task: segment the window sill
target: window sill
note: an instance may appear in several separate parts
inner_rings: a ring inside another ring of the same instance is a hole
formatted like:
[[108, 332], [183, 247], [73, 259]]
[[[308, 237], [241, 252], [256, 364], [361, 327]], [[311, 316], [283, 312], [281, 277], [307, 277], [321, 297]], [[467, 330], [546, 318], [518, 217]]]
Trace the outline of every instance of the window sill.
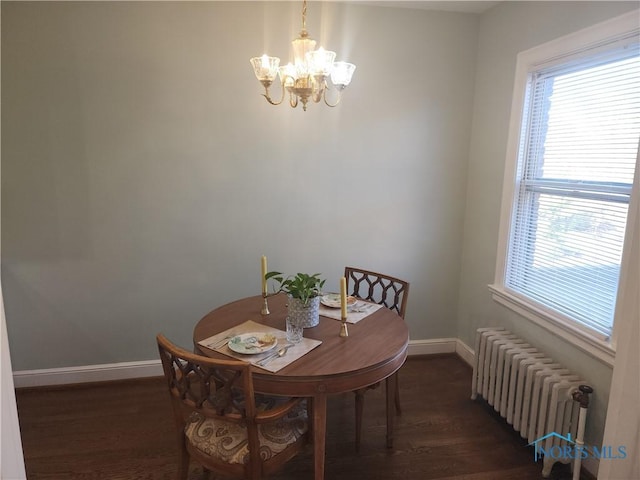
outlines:
[[615, 351], [607, 341], [592, 336], [576, 327], [568, 325], [549, 313], [506, 290], [501, 285], [489, 285], [494, 301], [502, 305], [524, 317], [552, 333], [562, 338], [571, 344], [593, 357], [612, 367], [615, 359]]

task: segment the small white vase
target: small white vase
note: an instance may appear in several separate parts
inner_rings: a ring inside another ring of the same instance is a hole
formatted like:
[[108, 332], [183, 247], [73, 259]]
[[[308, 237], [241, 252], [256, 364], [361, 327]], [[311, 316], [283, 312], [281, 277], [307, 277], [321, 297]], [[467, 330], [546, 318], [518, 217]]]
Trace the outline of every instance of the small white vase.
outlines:
[[319, 323], [319, 313], [320, 297], [316, 297], [309, 299], [306, 305], [302, 300], [289, 296], [288, 301], [288, 315], [291, 321], [297, 322], [305, 328], [309, 328], [317, 326]]

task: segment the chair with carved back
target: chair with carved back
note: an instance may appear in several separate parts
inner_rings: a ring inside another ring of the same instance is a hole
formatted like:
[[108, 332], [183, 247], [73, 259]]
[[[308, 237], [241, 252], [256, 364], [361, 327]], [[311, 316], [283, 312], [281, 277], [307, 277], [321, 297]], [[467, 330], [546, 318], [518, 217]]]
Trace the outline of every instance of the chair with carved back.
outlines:
[[[405, 318], [409, 289], [409, 282], [384, 274], [352, 267], [345, 267], [345, 275], [347, 286], [347, 293], [352, 296], [375, 303], [379, 304], [398, 313], [400, 317]], [[367, 390], [379, 387], [379, 382], [373, 385], [355, 391], [356, 427], [356, 452], [360, 449], [362, 423], [364, 404], [364, 395]], [[398, 378], [397, 372], [392, 377], [386, 379], [386, 389], [391, 388], [392, 383], [395, 383], [394, 392], [394, 402], [396, 413], [401, 414]], [[387, 431], [387, 447], [391, 449], [393, 440], [391, 432]], [[391, 411], [387, 411], [387, 415], [392, 415]]]
[[224, 475], [255, 480], [260, 479], [276, 471], [303, 448], [308, 436], [308, 416], [304, 399], [272, 397], [255, 394], [250, 364], [244, 361], [215, 359], [195, 354], [174, 345], [163, 334], [157, 334], [157, 342], [177, 426], [177, 438], [180, 450], [178, 480], [187, 480], [191, 458], [202, 465], [206, 478], [211, 471]]

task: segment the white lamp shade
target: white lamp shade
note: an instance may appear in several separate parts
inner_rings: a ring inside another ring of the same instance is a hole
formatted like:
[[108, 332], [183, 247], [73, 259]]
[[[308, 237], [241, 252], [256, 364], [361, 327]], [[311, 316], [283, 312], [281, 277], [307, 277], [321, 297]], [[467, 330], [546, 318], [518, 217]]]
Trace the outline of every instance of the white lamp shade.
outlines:
[[313, 75], [328, 75], [331, 73], [336, 53], [331, 51], [326, 51], [321, 47], [317, 50], [306, 53], [306, 57], [309, 68], [309, 73]]
[[306, 62], [306, 57], [307, 53], [315, 50], [316, 41], [310, 38], [306, 37], [300, 37], [292, 40], [292, 46], [294, 58], [294, 63], [296, 67], [300, 64]]
[[309, 66], [307, 62], [307, 53], [315, 50], [316, 41], [306, 37], [300, 37], [292, 40], [292, 46], [294, 57], [294, 65], [296, 69], [296, 78], [302, 78], [309, 75]]
[[285, 87], [290, 87], [294, 85], [296, 77], [296, 70], [294, 66], [289, 62], [287, 65], [279, 67], [279, 73], [281, 82], [283, 83]]
[[278, 73], [278, 68], [280, 60], [278, 57], [270, 57], [265, 54], [260, 57], [256, 57], [249, 59], [252, 65], [256, 76], [259, 81], [273, 81]]
[[331, 80], [334, 85], [339, 86], [345, 87], [349, 84], [351, 80], [356, 67], [355, 65], [350, 63], [340, 61], [333, 64], [333, 68], [331, 72]]

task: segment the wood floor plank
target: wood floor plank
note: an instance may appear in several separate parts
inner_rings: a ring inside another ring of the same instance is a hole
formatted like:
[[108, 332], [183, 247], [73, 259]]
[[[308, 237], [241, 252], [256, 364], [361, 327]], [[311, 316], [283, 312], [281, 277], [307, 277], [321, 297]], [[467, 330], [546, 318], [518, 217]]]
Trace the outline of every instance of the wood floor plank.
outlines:
[[[541, 463], [534, 463], [532, 448], [483, 402], [470, 400], [471, 369], [455, 355], [411, 357], [399, 372], [403, 415], [396, 417], [394, 449], [385, 448], [386, 421], [384, 387], [366, 393], [361, 452], [356, 454], [354, 448], [354, 399], [352, 393], [330, 397], [328, 407], [326, 462], [326, 480], [537, 480], [541, 478]], [[142, 379], [72, 386], [20, 389], [16, 392], [28, 480], [156, 480], [173, 479], [177, 468], [177, 451], [168, 395], [162, 378]], [[310, 448], [270, 478], [274, 480], [301, 480], [313, 478], [313, 456]], [[555, 480], [572, 478], [567, 466], [557, 465], [551, 476]], [[200, 479], [201, 469], [192, 463], [189, 479]]]

